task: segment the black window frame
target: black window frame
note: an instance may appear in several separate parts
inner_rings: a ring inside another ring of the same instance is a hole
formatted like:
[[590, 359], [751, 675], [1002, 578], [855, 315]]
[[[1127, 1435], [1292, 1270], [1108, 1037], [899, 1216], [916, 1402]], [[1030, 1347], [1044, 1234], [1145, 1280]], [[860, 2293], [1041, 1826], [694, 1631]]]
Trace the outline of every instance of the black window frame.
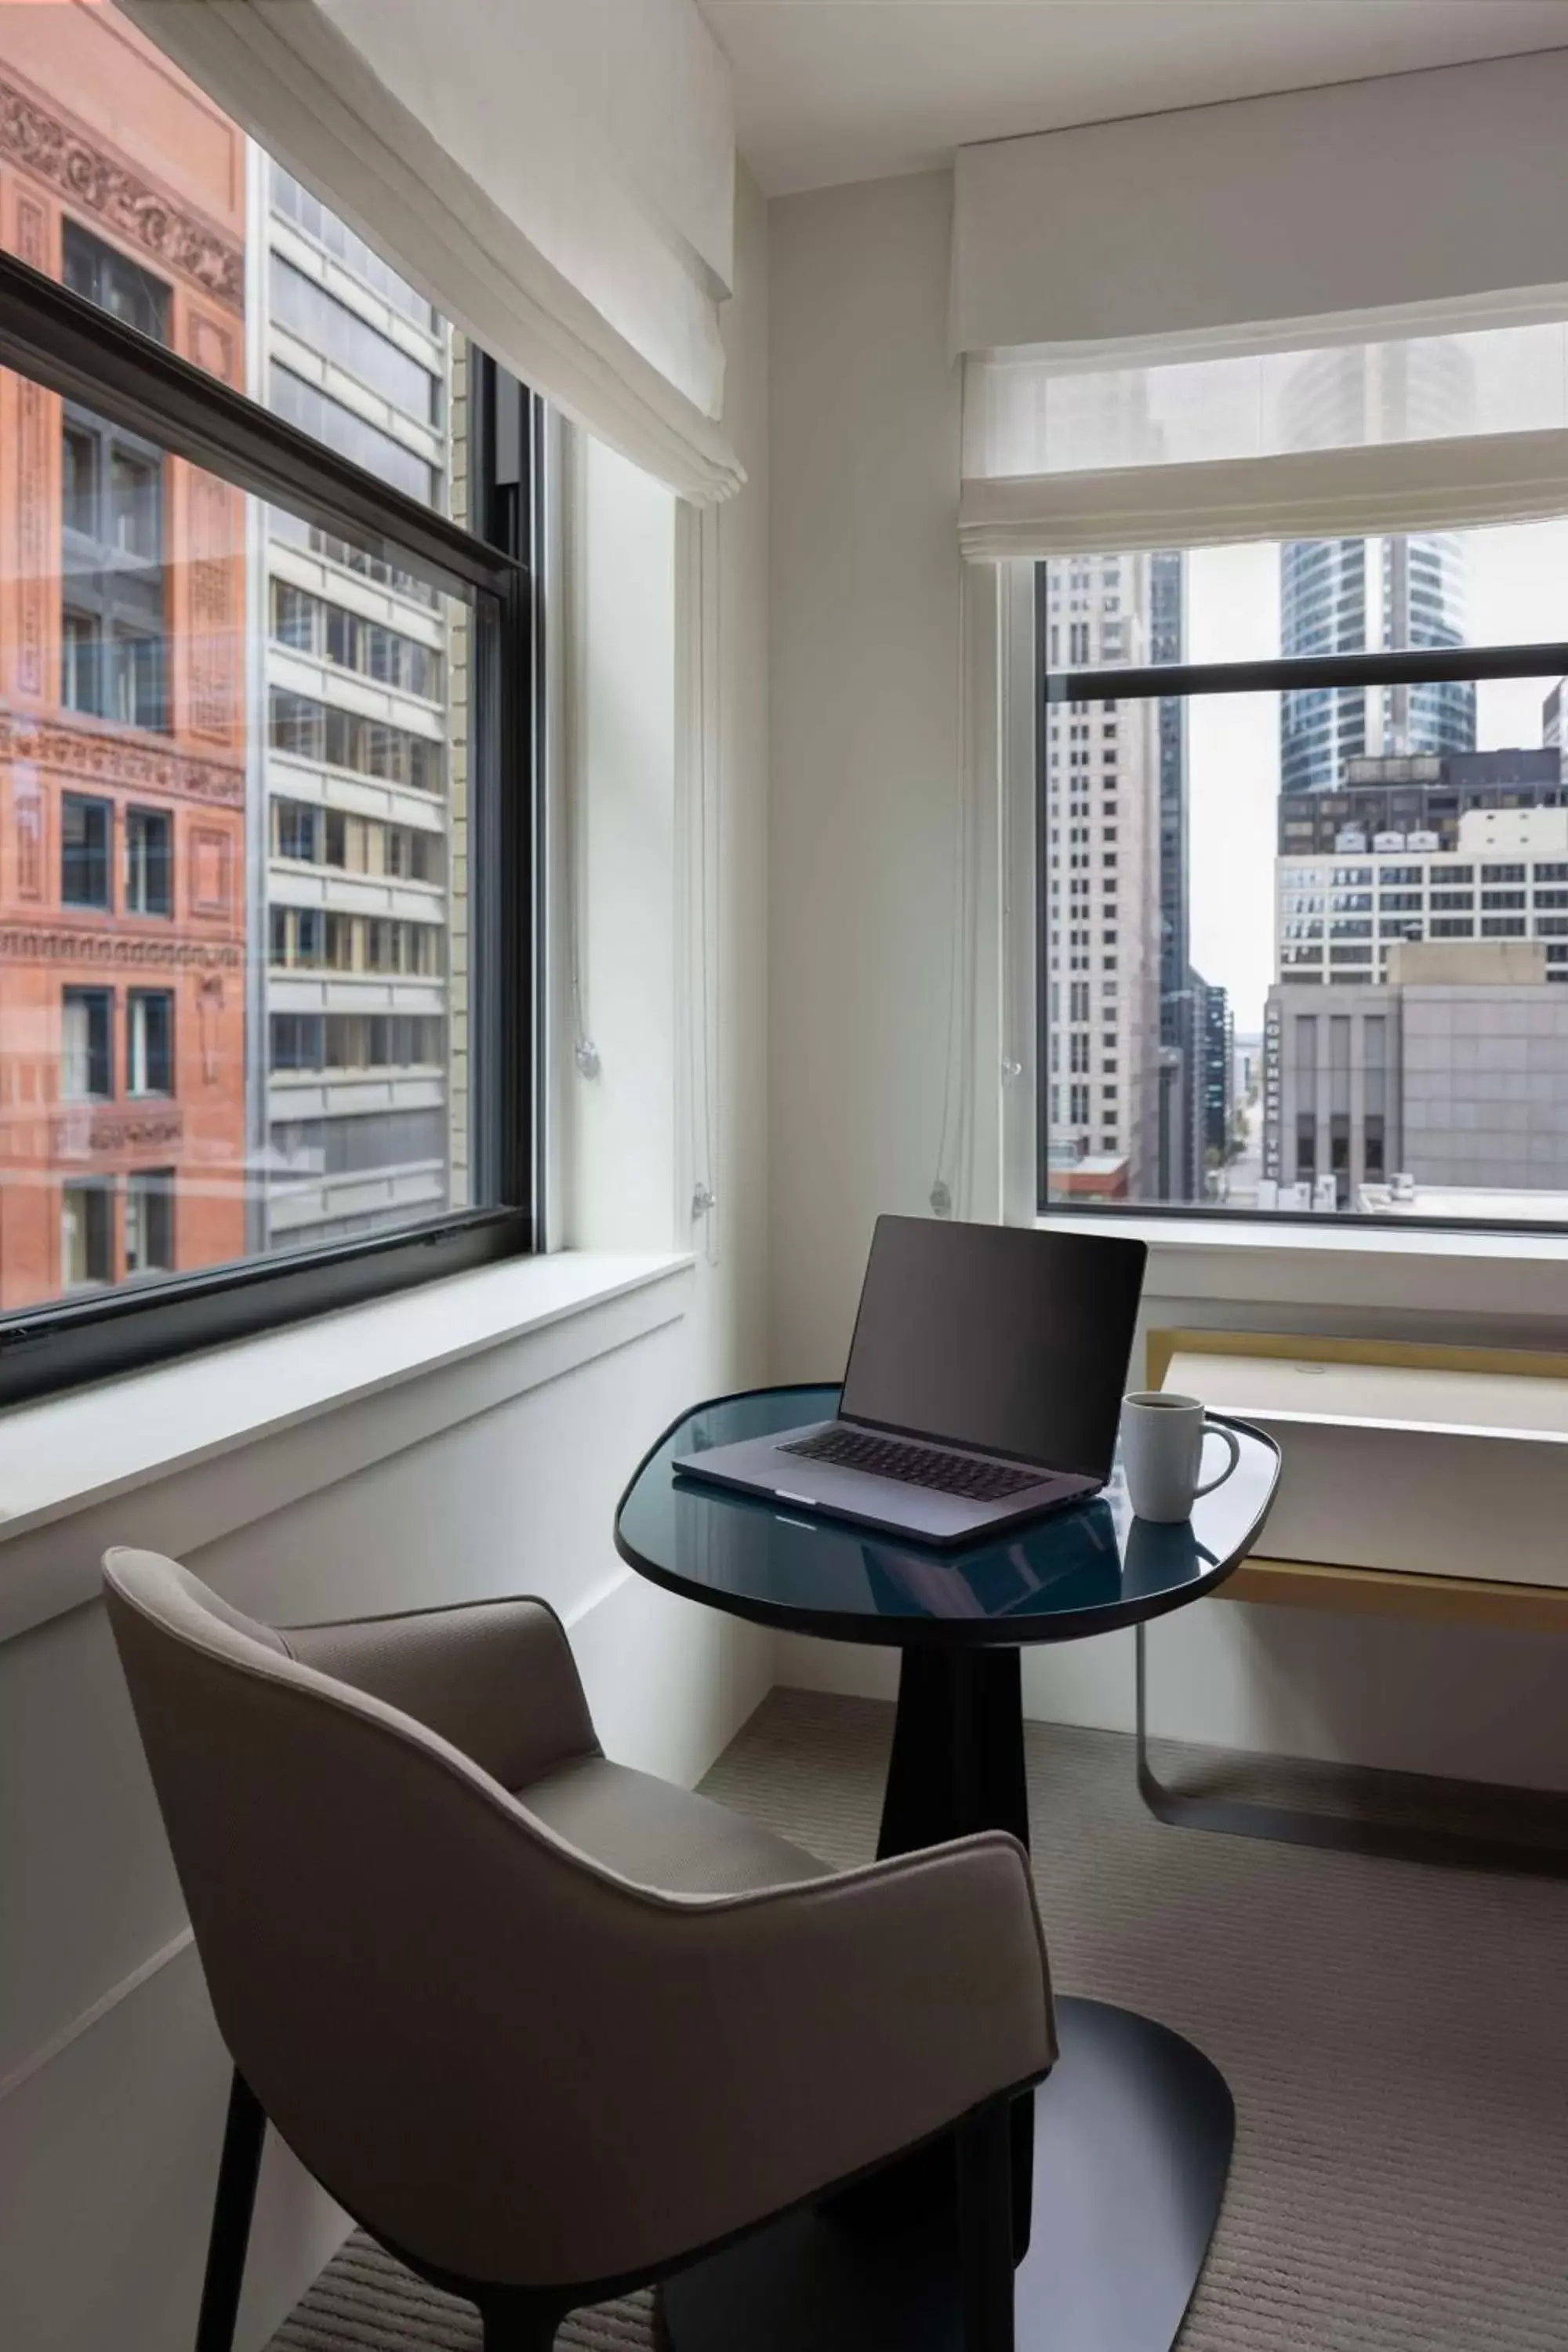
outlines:
[[[1050, 1094], [1048, 1041], [1061, 1024], [1051, 1017], [1048, 711], [1056, 707], [1144, 701], [1177, 702], [1220, 695], [1352, 689], [1518, 678], [1558, 678], [1568, 674], [1568, 641], [1315, 655], [1231, 663], [1177, 662], [1135, 667], [1063, 667], [1051, 664], [1047, 561], [1034, 565], [1034, 800], [1036, 818], [1035, 1062], [1036, 1214], [1041, 1217], [1197, 1220], [1272, 1230], [1297, 1223], [1323, 1228], [1324, 1213], [1301, 1209], [1247, 1209], [1203, 1201], [1147, 1202], [1055, 1195], [1049, 1192]], [[1401, 1214], [1398, 1232], [1568, 1234], [1568, 1224], [1537, 1220], [1481, 1220]], [[1336, 1209], [1331, 1223], [1392, 1234], [1391, 1219], [1374, 1213]]]
[[469, 836], [471, 1157], [481, 1196], [505, 1205], [449, 1211], [395, 1230], [137, 1282], [0, 1316], [0, 1406], [139, 1369], [535, 1250], [542, 1224], [542, 1152], [536, 1106], [543, 1061], [541, 905], [543, 718], [542, 494], [545, 441], [543, 403], [475, 347], [468, 353], [470, 479], [468, 528], [400, 491], [15, 256], [0, 253], [0, 361], [123, 434], [197, 466], [434, 589], [475, 598]]

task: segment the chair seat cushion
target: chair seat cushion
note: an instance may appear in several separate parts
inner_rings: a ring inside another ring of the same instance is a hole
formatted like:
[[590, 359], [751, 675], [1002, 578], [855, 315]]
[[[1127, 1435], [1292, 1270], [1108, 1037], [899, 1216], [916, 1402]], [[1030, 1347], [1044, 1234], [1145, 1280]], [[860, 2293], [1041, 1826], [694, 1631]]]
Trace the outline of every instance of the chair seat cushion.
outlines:
[[832, 1874], [827, 1865], [778, 1836], [701, 1796], [595, 1755], [574, 1759], [513, 1792], [520, 1802], [556, 1835], [597, 1863], [635, 1883], [668, 1894], [712, 1896], [737, 1894]]

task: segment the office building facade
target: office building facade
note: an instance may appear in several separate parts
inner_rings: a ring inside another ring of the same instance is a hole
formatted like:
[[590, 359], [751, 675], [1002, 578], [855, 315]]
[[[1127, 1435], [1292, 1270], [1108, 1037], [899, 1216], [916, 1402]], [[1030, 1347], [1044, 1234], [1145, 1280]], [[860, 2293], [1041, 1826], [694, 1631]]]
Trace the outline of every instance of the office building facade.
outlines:
[[[1044, 702], [1039, 737], [1042, 789], [1041, 901], [1050, 1000], [1049, 1150], [1053, 1174], [1093, 1164], [1096, 1189], [1115, 1197], [1153, 1198], [1160, 1173], [1161, 1045], [1161, 740], [1156, 703], [1114, 700], [1079, 704]], [[1039, 567], [1045, 662], [1048, 670], [1147, 659], [1151, 608], [1150, 558], [1135, 555], [1075, 558]]]
[[[1310, 991], [1333, 992], [1326, 1017], [1338, 1020], [1343, 992], [1384, 990], [1412, 947], [1463, 956], [1471, 947], [1493, 961], [1503, 952], [1527, 953], [1542, 988], [1568, 982], [1568, 812], [1556, 792], [1542, 805], [1498, 805], [1501, 794], [1518, 801], [1530, 787], [1526, 780], [1475, 785], [1489, 803], [1452, 814], [1453, 783], [1417, 783], [1415, 792], [1441, 793], [1447, 847], [1436, 824], [1405, 834], [1338, 832], [1338, 848], [1325, 855], [1280, 856], [1276, 866], [1276, 985], [1265, 1017], [1263, 1174], [1287, 1186], [1302, 1181], [1287, 1062], [1303, 1057], [1285, 1014], [1291, 1004], [1300, 1013]], [[1379, 1112], [1371, 1129], [1369, 1152], [1347, 1143], [1361, 1129], [1334, 1129], [1328, 1142], [1343, 1149], [1325, 1160], [1319, 1150], [1317, 1173], [1344, 1184], [1383, 1181], [1399, 1163], [1386, 1160]], [[1512, 772], [1540, 755], [1501, 752], [1476, 757]], [[1363, 788], [1373, 794], [1408, 793], [1409, 785], [1380, 783]], [[1326, 1116], [1342, 1119], [1352, 1114], [1342, 1106]]]
[[[1281, 652], [1288, 657], [1462, 646], [1466, 641], [1465, 555], [1462, 541], [1451, 533], [1409, 537], [1285, 543], [1281, 549]], [[1346, 345], [1311, 353], [1300, 362], [1281, 395], [1286, 446], [1299, 449], [1364, 446], [1462, 431], [1475, 404], [1471, 362], [1453, 341], [1424, 339], [1371, 346]], [[1280, 787], [1286, 795], [1329, 790], [1336, 783], [1347, 761], [1367, 755], [1466, 752], [1475, 744], [1475, 689], [1466, 681], [1373, 688], [1311, 688], [1285, 693], [1280, 703]]]
[[1458, 846], [1460, 821], [1468, 813], [1559, 807], [1568, 803], [1557, 752], [1544, 748], [1510, 748], [1457, 754], [1362, 758], [1347, 761], [1343, 780], [1332, 789], [1307, 795], [1281, 796], [1279, 805], [1279, 849], [1281, 856], [1331, 856], [1341, 844], [1370, 849], [1381, 835], [1428, 835], [1444, 850]]
[[[448, 1205], [454, 1192], [450, 1085], [453, 831], [462, 761], [451, 718], [463, 633], [447, 599], [394, 562], [372, 558], [274, 509], [258, 513], [256, 659], [266, 733], [253, 747], [252, 927], [266, 947], [252, 995], [251, 1086], [256, 1157], [264, 1172], [256, 1248], [342, 1238]], [[428, 304], [280, 167], [255, 155], [258, 224], [251, 265], [262, 331], [253, 344], [253, 392], [271, 407], [429, 505], [446, 509], [451, 497], [454, 338]]]
[[1568, 991], [1551, 984], [1545, 942], [1434, 940], [1396, 950], [1384, 981], [1327, 991], [1288, 980], [1271, 988], [1267, 1016], [1277, 1083], [1272, 1175], [1300, 1206], [1383, 1208], [1396, 1195], [1395, 1180], [1465, 1192], [1568, 1192], [1568, 1135], [1559, 1113], [1568, 1078]]
[[[1173, 696], [1158, 703], [1159, 825], [1160, 1024], [1158, 1199], [1189, 1202], [1203, 1195], [1203, 1115], [1199, 1004], [1189, 963], [1191, 941], [1190, 804], [1186, 699]], [[1167, 550], [1149, 556], [1149, 659], [1155, 663], [1180, 663], [1185, 656], [1185, 556]]]
[[1355, 984], [1382, 980], [1399, 944], [1413, 940], [1539, 940], [1549, 975], [1568, 981], [1568, 807], [1469, 811], [1459, 820], [1455, 847], [1439, 850], [1435, 832], [1373, 835], [1374, 847], [1363, 847], [1363, 836], [1340, 835], [1342, 847], [1330, 856], [1281, 856], [1276, 864], [1277, 972], [1281, 980], [1300, 984]]
[[1212, 1170], [1225, 1166], [1234, 1141], [1236, 1108], [1234, 1019], [1226, 988], [1198, 982], [1202, 1024], [1201, 1098], [1203, 1143], [1205, 1165]]
[[[247, 609], [244, 498], [226, 485], [30, 380], [0, 374], [0, 1308], [11, 1310], [91, 1287], [237, 1258], [246, 1247], [246, 645]], [[127, 22], [98, 10], [0, 8], [0, 236], [8, 250], [228, 383], [243, 385], [246, 362], [246, 177], [243, 136]], [[164, 178], [170, 155], [182, 157], [177, 185]]]

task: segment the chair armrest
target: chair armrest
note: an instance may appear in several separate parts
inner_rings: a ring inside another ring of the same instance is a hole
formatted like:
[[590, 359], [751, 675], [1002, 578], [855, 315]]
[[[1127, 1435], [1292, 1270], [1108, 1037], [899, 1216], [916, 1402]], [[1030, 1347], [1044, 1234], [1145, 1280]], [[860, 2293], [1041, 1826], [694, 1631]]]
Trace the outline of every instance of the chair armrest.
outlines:
[[564, 1629], [549, 1605], [532, 1598], [514, 1598], [284, 1631], [289, 1652], [300, 1662], [398, 1708], [441, 1736], [512, 1790], [574, 1757], [598, 1752], [598, 1742]]
[[[619, 2218], [637, 2247], [628, 2264], [707, 2243], [843, 2180], [940, 2130], [986, 2100], [1044, 2077], [1058, 2054], [1048, 1968], [1026, 1857], [1016, 1840], [995, 1832], [821, 1880], [720, 1901], [623, 1906], [616, 1998], [563, 2040], [603, 2081], [579, 2084], [590, 2114], [614, 2105]], [[672, 2097], [679, 2101], [682, 2128], [672, 2149], [667, 2120]]]

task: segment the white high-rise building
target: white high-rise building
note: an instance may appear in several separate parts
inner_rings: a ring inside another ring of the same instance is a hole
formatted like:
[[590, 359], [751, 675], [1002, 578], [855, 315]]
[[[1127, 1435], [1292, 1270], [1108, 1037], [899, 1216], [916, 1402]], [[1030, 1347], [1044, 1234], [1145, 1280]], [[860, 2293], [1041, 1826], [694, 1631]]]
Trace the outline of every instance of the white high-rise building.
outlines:
[[[267, 509], [252, 555], [252, 633], [259, 689], [252, 803], [253, 938], [261, 944], [251, 1003], [252, 1152], [262, 1174], [255, 1247], [337, 1239], [445, 1208], [453, 1201], [450, 986], [455, 606], [401, 567]], [[421, 501], [446, 511], [450, 477], [453, 336], [428, 303], [288, 173], [257, 153], [251, 253], [252, 390], [276, 412]]]
[[[1048, 703], [1044, 713], [1041, 868], [1050, 1007], [1049, 1127], [1052, 1160], [1060, 1168], [1097, 1169], [1096, 1184], [1110, 1196], [1156, 1198], [1159, 1180], [1160, 990], [1160, 752], [1156, 701]], [[1146, 659], [1151, 602], [1148, 556], [1074, 557], [1049, 565], [1044, 590], [1047, 666], [1051, 672]]]
[[[1452, 532], [1414, 536], [1289, 542], [1281, 547], [1281, 653], [1290, 657], [1463, 646], [1467, 639], [1464, 541]], [[1293, 370], [1279, 398], [1284, 446], [1293, 449], [1365, 446], [1450, 435], [1464, 428], [1474, 410], [1473, 362], [1458, 341], [1427, 337], [1378, 345], [1342, 345], [1308, 354]], [[1475, 747], [1475, 687], [1463, 679], [1395, 686], [1304, 688], [1282, 694], [1280, 705], [1281, 790], [1287, 794], [1335, 788], [1350, 758], [1387, 754], [1463, 752]]]

